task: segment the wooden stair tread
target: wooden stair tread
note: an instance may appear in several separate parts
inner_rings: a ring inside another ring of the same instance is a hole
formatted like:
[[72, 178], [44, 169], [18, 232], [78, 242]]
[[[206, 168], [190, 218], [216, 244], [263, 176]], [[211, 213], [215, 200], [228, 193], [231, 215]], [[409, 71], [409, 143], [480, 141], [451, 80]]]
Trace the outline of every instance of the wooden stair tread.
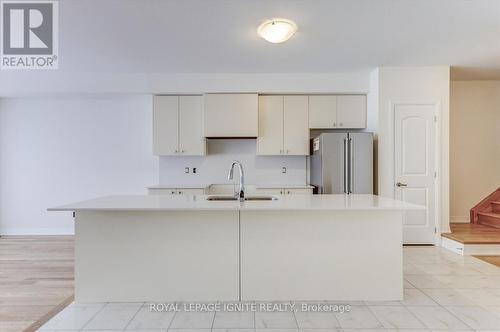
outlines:
[[500, 213], [490, 212], [479, 212], [476, 214], [490, 217], [499, 218], [500, 218]]
[[442, 233], [441, 236], [455, 241], [460, 243], [467, 244], [483, 244], [487, 245], [500, 244], [500, 229], [492, 227], [479, 224], [461, 223], [451, 223], [450, 225], [452, 233]]

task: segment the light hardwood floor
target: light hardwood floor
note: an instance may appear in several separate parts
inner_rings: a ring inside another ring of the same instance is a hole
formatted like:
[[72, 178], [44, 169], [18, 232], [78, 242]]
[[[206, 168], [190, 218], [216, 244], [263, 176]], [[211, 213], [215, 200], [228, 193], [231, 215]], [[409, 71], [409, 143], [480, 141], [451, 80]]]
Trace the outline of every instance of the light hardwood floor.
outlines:
[[489, 263], [498, 266], [496, 267], [500, 267], [500, 256], [473, 256], [475, 257]]
[[32, 331], [71, 301], [74, 289], [74, 245], [72, 236], [1, 236], [0, 241], [0, 332], [11, 332]]

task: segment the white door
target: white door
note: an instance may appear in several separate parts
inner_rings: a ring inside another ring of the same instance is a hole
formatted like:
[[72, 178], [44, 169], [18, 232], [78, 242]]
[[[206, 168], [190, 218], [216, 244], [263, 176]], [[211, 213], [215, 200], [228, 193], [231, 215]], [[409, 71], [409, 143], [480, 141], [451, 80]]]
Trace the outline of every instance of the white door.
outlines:
[[337, 128], [337, 101], [336, 96], [328, 95], [310, 95], [309, 98], [309, 128], [314, 129]]
[[395, 191], [395, 198], [407, 202], [426, 206], [426, 210], [405, 211], [403, 221], [403, 242], [409, 244], [434, 244], [436, 212], [436, 177], [436, 160], [435, 156], [436, 148], [436, 128], [435, 117], [438, 106], [430, 104], [399, 104], [394, 106], [394, 117], [395, 177], [394, 181]]
[[309, 142], [308, 109], [308, 96], [284, 96], [284, 109], [283, 126], [284, 155], [309, 155]]
[[278, 155], [283, 154], [283, 96], [259, 96], [259, 116], [258, 121], [259, 123], [257, 143], [257, 155]]
[[366, 96], [362, 95], [343, 95], [341, 96], [337, 96], [337, 121], [338, 127], [343, 128], [366, 128], [366, 115], [367, 111], [366, 100]]
[[203, 133], [202, 96], [179, 96], [179, 151], [181, 155], [205, 155], [205, 139]]
[[178, 129], [179, 96], [155, 96], [153, 100], [153, 153], [156, 155], [178, 155], [178, 142], [179, 138]]

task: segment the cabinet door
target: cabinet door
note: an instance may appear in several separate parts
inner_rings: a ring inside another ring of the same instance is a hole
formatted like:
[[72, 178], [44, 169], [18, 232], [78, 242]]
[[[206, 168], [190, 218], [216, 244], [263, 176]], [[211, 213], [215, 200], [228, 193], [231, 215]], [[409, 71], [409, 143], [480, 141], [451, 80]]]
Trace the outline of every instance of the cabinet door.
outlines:
[[257, 155], [278, 155], [283, 154], [283, 96], [259, 96], [259, 132], [257, 140]]
[[205, 155], [205, 139], [203, 133], [202, 96], [179, 96], [179, 151], [181, 155]]
[[366, 96], [362, 95], [345, 95], [341, 96], [337, 96], [337, 119], [338, 127], [343, 128], [366, 128]]
[[153, 153], [156, 155], [178, 155], [178, 142], [179, 138], [178, 133], [178, 124], [179, 96], [154, 96], [153, 103]]
[[337, 128], [337, 103], [336, 96], [328, 95], [319, 95], [315, 96], [309, 96], [309, 128], [316, 129]]
[[308, 96], [284, 96], [284, 136], [284, 149], [285, 155], [309, 155], [309, 137], [308, 114]]
[[258, 134], [258, 94], [204, 94], [204, 127], [205, 137], [256, 137]]

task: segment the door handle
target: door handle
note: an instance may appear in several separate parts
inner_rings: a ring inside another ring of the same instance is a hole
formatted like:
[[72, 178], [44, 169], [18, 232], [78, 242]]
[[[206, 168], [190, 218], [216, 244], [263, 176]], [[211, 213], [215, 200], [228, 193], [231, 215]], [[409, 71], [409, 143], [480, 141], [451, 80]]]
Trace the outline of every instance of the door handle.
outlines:
[[353, 193], [354, 181], [354, 158], [353, 153], [354, 155], [353, 148], [353, 143], [352, 138], [349, 138], [348, 145], [349, 143], [349, 193]]
[[407, 187], [407, 184], [399, 182], [397, 182], [396, 185], [398, 187]]
[[348, 178], [347, 173], [347, 157], [348, 159], [347, 152], [347, 138], [344, 138], [343, 143], [344, 143], [343, 148], [344, 157], [343, 178], [343, 189], [344, 193], [348, 193], [348, 188], [347, 182]]

